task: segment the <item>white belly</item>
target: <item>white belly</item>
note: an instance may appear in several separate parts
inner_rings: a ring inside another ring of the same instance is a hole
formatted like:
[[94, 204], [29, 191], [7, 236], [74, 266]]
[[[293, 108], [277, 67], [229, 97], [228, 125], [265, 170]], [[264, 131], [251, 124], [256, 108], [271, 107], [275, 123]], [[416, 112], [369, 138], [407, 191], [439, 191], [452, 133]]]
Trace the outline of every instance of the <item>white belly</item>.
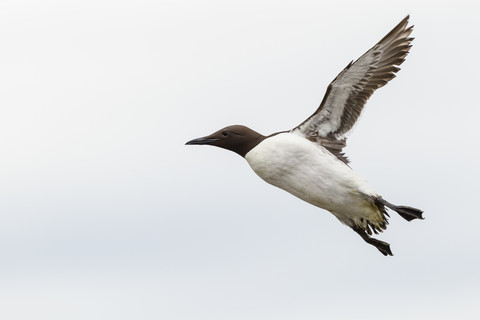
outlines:
[[349, 167], [321, 146], [306, 139], [295, 133], [282, 133], [266, 139], [246, 154], [245, 158], [257, 175], [267, 182], [282, 189], [315, 206], [331, 211], [342, 221], [366, 216], [373, 215], [371, 201], [366, 200], [368, 195], [376, 195], [363, 178], [359, 176]]

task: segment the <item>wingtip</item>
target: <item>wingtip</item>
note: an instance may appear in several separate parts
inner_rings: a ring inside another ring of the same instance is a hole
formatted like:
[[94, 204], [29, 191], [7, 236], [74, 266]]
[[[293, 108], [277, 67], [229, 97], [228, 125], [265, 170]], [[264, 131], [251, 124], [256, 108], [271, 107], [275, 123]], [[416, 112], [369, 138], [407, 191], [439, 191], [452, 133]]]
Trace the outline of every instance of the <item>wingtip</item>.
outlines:
[[399, 24], [399, 25], [403, 25], [406, 30], [406, 28], [409, 22], [410, 17], [409, 13]]

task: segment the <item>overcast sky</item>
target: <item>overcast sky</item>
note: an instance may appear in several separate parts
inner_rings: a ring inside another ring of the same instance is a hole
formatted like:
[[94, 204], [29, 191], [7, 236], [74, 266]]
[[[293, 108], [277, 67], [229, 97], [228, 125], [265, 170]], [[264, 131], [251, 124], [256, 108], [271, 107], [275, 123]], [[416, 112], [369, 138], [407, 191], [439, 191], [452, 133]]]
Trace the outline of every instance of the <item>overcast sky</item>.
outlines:
[[[480, 315], [479, 148], [480, 4], [476, 1], [196, 1], [110, 1], [106, 0], [40, 1], [2, 0], [0, 8], [0, 319], [29, 319], [391, 319], [480, 319]], [[370, 48], [409, 13], [415, 27], [413, 48], [397, 77], [372, 96], [345, 149], [353, 167], [387, 201], [423, 208], [426, 220], [409, 222], [392, 213], [388, 230], [377, 237], [390, 243], [395, 257], [385, 257], [329, 214], [261, 181], [238, 154], [211, 147], [184, 146], [185, 142], [231, 124], [244, 124], [264, 134], [294, 128], [317, 108], [330, 81], [350, 62]]]

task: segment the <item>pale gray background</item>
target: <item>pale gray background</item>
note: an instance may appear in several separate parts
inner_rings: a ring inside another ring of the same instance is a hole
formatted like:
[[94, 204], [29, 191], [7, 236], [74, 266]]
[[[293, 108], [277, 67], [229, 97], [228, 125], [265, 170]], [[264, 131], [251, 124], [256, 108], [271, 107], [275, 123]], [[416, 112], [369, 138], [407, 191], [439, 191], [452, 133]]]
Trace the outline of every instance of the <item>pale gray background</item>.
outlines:
[[[479, 109], [480, 5], [475, 1], [141, 1], [0, 1], [0, 319], [480, 319], [479, 155]], [[391, 242], [395, 256], [386, 258], [327, 213], [261, 181], [238, 155], [217, 148], [184, 146], [187, 140], [208, 134], [226, 125], [242, 123], [266, 134], [295, 127], [317, 108], [329, 83], [350, 60], [358, 58], [409, 13], [415, 26], [413, 47], [397, 78], [373, 95], [346, 148], [354, 169], [389, 201], [424, 208], [426, 220], [409, 223], [392, 214], [390, 228], [378, 238]]]

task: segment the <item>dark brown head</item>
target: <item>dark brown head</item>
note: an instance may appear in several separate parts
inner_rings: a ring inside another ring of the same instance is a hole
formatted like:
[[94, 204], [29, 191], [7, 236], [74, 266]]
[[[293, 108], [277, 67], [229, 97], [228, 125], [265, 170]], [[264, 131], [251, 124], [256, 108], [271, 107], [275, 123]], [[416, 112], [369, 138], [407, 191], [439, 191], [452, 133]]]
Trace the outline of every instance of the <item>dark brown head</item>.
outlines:
[[245, 126], [237, 125], [233, 125], [219, 130], [208, 136], [192, 140], [186, 143], [188, 145], [210, 145], [215, 146], [236, 152], [238, 154], [243, 157], [253, 148], [266, 138], [266, 137], [256, 132]]

